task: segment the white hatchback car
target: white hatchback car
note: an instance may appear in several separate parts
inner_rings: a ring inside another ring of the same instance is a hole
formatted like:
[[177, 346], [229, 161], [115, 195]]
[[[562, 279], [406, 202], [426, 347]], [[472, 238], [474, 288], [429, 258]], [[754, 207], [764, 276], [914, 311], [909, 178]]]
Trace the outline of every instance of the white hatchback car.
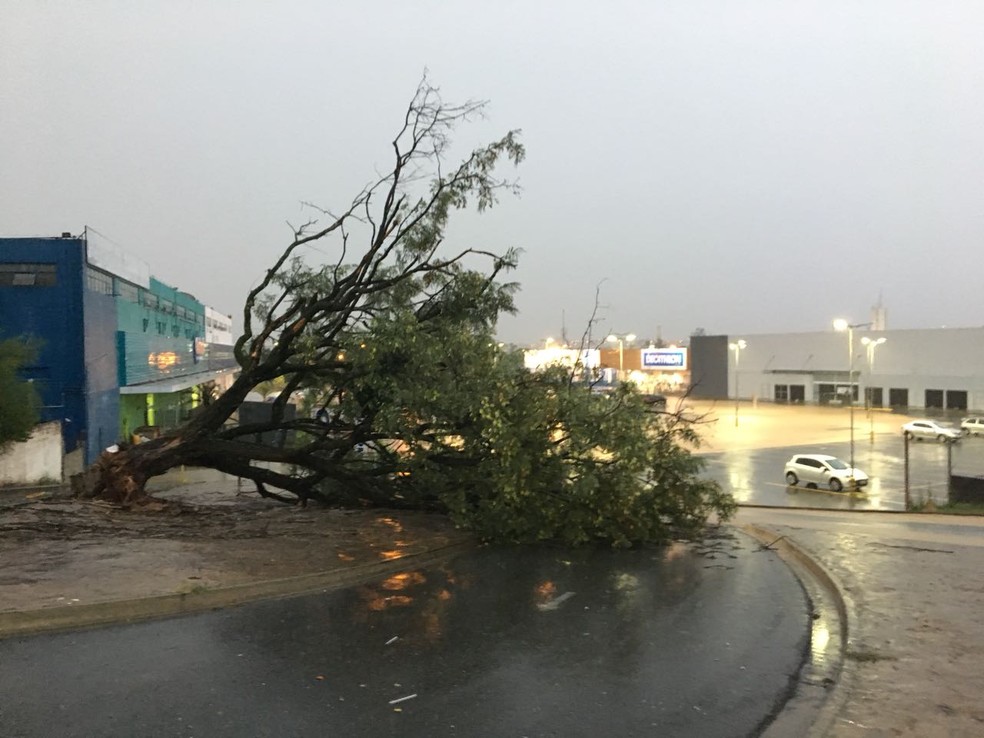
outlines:
[[973, 416], [962, 419], [961, 424], [961, 429], [963, 433], [970, 435], [984, 435], [984, 417], [978, 416]]
[[949, 424], [926, 419], [910, 421], [902, 426], [903, 435], [909, 439], [929, 439], [936, 440], [941, 443], [952, 442], [961, 439], [961, 431]]
[[864, 472], [851, 466], [837, 457], [819, 454], [796, 454], [785, 465], [785, 480], [792, 487], [800, 482], [809, 487], [826, 487], [837, 492], [847, 488], [859, 489], [867, 485], [870, 477]]

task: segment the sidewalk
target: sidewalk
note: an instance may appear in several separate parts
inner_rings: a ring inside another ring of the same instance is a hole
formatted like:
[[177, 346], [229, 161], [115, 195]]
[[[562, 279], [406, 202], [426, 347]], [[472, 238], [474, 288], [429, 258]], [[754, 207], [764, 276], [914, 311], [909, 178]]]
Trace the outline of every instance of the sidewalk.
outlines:
[[743, 508], [734, 523], [751, 524], [788, 538], [830, 573], [847, 608], [848, 636], [843, 672], [831, 694], [837, 711], [826, 735], [841, 738], [864, 736], [898, 736], [916, 738], [984, 736], [984, 526], [982, 518], [904, 514]]

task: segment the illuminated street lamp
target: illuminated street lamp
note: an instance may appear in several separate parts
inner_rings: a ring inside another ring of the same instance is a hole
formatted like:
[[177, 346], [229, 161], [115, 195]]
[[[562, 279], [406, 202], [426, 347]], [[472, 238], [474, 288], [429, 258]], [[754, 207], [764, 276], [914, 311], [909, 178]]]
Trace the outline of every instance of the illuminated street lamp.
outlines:
[[740, 352], [747, 347], [747, 343], [744, 339], [740, 339], [729, 344], [729, 349], [734, 351], [735, 357], [735, 427], [739, 426], [739, 402], [740, 398], [739, 391], [739, 372]]
[[841, 318], [833, 320], [833, 326], [836, 331], [847, 331], [848, 335], [849, 368], [848, 389], [848, 400], [850, 412], [850, 463], [852, 470], [854, 467], [854, 378], [853, 380], [854, 368], [853, 331], [855, 328], [868, 327], [872, 324], [868, 323], [851, 324], [848, 320]]
[[636, 339], [636, 335], [631, 333], [622, 335], [613, 333], [607, 336], [606, 341], [611, 342], [617, 342], [619, 351], [619, 378], [621, 381], [624, 365], [624, 342], [631, 342]]
[[866, 408], [869, 418], [869, 433], [871, 442], [874, 442], [873, 416], [871, 398], [871, 392], [873, 367], [875, 351], [878, 346], [886, 342], [886, 337], [880, 337], [875, 339], [865, 336], [860, 339], [862, 344], [866, 347], [868, 370], [868, 377], [865, 398], [866, 404]]

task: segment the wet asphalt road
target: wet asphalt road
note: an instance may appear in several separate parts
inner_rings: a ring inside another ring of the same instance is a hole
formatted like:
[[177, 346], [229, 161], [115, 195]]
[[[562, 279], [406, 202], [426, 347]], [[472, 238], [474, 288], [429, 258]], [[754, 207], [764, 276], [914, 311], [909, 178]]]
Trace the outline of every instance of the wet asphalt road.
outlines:
[[[813, 507], [864, 510], [904, 510], [904, 446], [900, 434], [876, 435], [873, 443], [868, 435], [859, 433], [855, 440], [854, 454], [855, 466], [868, 474], [871, 479], [868, 487], [861, 493], [835, 493], [828, 490], [810, 490], [801, 485], [790, 487], [784, 481], [784, 465], [794, 453], [819, 453], [837, 456], [846, 461], [850, 460], [850, 441], [838, 443], [733, 451], [706, 455], [707, 465], [704, 475], [717, 481], [741, 503], [781, 507]], [[910, 442], [910, 496], [914, 503], [932, 497], [937, 504], [947, 500], [947, 446], [930, 441]], [[953, 474], [984, 475], [984, 437], [964, 438], [951, 446]]]
[[700, 545], [624, 552], [547, 549], [482, 549], [427, 570], [410, 570], [371, 584], [328, 593], [260, 603], [185, 618], [0, 642], [0, 733], [7, 738], [53, 736], [576, 736], [699, 735], [704, 737], [753, 735], [788, 693], [808, 652], [810, 621], [805, 593], [784, 562], [736, 532]]

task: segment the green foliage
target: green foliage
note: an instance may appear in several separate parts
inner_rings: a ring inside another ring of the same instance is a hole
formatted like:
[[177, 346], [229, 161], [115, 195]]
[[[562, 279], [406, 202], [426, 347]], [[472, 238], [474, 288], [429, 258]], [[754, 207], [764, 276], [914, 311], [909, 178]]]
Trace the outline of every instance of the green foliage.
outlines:
[[684, 446], [699, 443], [693, 425], [675, 413], [652, 412], [628, 384], [609, 396], [594, 393], [560, 367], [535, 374], [524, 369], [521, 354], [504, 352], [494, 341], [487, 321], [475, 318], [496, 307], [502, 297], [493, 290], [479, 290], [479, 282], [464, 278], [449, 294], [442, 316], [422, 324], [410, 310], [391, 311], [375, 323], [350, 352], [355, 380], [345, 395], [344, 413], [371, 419], [374, 452], [357, 463], [392, 474], [394, 499], [410, 506], [436, 506], [449, 512], [456, 523], [489, 540], [528, 542], [549, 540], [573, 544], [602, 543], [625, 546], [697, 533], [714, 513], [724, 520], [734, 511], [734, 501], [713, 482], [699, 477], [703, 462]]
[[0, 341], [0, 449], [12, 441], [23, 441], [28, 438], [36, 425], [39, 417], [38, 410], [40, 403], [37, 393], [32, 383], [22, 380], [18, 375], [21, 369], [36, 357], [36, 351], [30, 344], [18, 339], [8, 339]]
[[728, 517], [734, 503], [712, 482], [697, 478], [702, 462], [682, 447], [681, 440], [693, 440], [693, 428], [675, 415], [652, 414], [627, 387], [610, 397], [594, 394], [559, 370], [533, 375], [513, 363], [487, 392], [482, 392], [468, 423], [461, 427], [458, 454], [472, 460], [471, 464], [442, 463], [440, 458], [424, 465], [432, 473], [409, 477], [427, 488], [437, 489], [456, 522], [490, 539], [517, 541], [557, 540], [570, 544], [604, 542], [620, 546], [690, 534], [702, 527], [711, 513]]
[[984, 516], [984, 503], [968, 502], [947, 502], [937, 503], [928, 491], [925, 496], [911, 503], [908, 509], [909, 512], [932, 513], [955, 515]]

